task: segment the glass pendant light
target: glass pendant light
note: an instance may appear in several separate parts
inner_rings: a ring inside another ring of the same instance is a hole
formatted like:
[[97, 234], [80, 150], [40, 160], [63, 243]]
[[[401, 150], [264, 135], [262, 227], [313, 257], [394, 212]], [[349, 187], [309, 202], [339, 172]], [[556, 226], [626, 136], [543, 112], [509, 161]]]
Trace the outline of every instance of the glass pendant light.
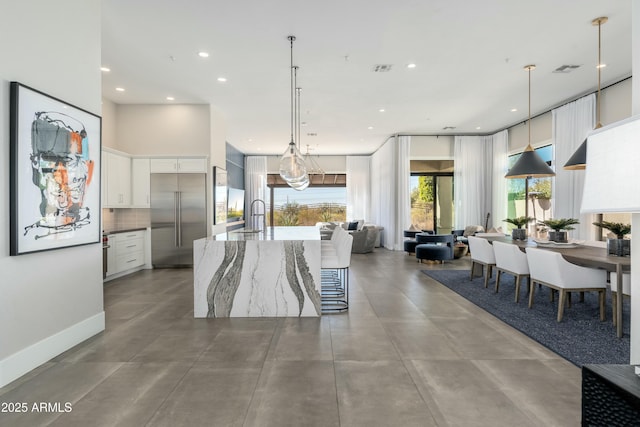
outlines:
[[294, 140], [294, 84], [293, 45], [293, 41], [295, 41], [295, 36], [287, 36], [291, 46], [291, 140], [280, 161], [279, 171], [282, 178], [290, 185], [293, 183], [300, 183], [308, 179], [304, 162], [304, 160]]
[[[608, 21], [608, 17], [598, 17], [591, 22], [593, 26], [598, 25], [598, 63], [597, 67], [598, 73], [598, 88], [596, 100], [596, 105], [597, 123], [594, 129], [597, 129], [602, 127], [600, 120], [600, 108], [601, 86], [601, 69], [603, 66], [601, 59], [601, 25]], [[564, 166], [564, 170], [583, 170], [586, 168], [587, 146], [587, 141], [586, 138], [569, 159]]]

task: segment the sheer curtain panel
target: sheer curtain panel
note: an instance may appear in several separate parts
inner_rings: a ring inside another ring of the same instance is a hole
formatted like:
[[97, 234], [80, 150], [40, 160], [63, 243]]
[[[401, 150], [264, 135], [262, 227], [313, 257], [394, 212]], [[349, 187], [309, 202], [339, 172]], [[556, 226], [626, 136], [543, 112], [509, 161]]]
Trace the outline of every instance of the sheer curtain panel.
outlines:
[[552, 115], [552, 138], [555, 149], [556, 165], [555, 170], [556, 174], [553, 194], [554, 204], [554, 218], [578, 218], [580, 223], [571, 234], [574, 239], [591, 240], [596, 240], [596, 229], [591, 225], [595, 220], [595, 216], [591, 214], [580, 214], [585, 174], [584, 170], [564, 170], [563, 166], [595, 126], [595, 112], [596, 104], [595, 93], [553, 110]]
[[493, 163], [492, 167], [493, 171], [492, 178], [493, 178], [492, 187], [492, 202], [491, 219], [490, 224], [496, 228], [504, 225], [503, 220], [507, 218], [507, 213], [508, 199], [507, 195], [508, 191], [507, 184], [507, 180], [505, 176], [508, 171], [508, 131], [504, 130], [492, 135], [492, 159]]
[[347, 156], [346, 161], [346, 195], [347, 199], [346, 214], [347, 220], [363, 219], [369, 223], [371, 220], [370, 208], [371, 200], [371, 156]]
[[[254, 200], [261, 200], [265, 202], [265, 208], [270, 201], [266, 200], [267, 193], [267, 160], [265, 156], [245, 156], [245, 217], [247, 221], [246, 227], [251, 228], [261, 228], [262, 224], [249, 224], [253, 218], [249, 217], [251, 204]], [[263, 206], [259, 203], [255, 203], [254, 208], [256, 213], [267, 215], [267, 212], [262, 212]]]
[[493, 171], [492, 166], [493, 162], [492, 155], [492, 137], [470, 136], [456, 136], [454, 142], [454, 183], [455, 229], [462, 229], [470, 225], [485, 225], [486, 215], [492, 210], [492, 179]]
[[403, 250], [403, 230], [409, 226], [410, 220], [410, 202], [409, 187], [410, 183], [409, 160], [410, 136], [403, 136], [390, 139], [371, 156], [371, 218], [373, 223], [384, 227], [384, 247], [393, 250]]

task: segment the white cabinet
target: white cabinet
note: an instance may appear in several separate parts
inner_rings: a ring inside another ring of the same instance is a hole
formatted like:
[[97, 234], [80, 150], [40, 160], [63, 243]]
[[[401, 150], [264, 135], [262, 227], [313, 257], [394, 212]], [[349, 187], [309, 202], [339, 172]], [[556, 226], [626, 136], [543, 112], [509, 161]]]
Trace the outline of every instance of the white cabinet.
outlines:
[[134, 231], [136, 232], [120, 233], [117, 235], [116, 248], [116, 272], [122, 272], [134, 268], [143, 266], [145, 264], [144, 253], [144, 237], [145, 231]]
[[132, 207], [137, 208], [150, 208], [150, 159], [146, 158], [133, 158], [132, 161], [131, 173], [132, 203]]
[[107, 277], [135, 269], [139, 269], [145, 265], [145, 242], [146, 230], [138, 230], [129, 232], [109, 234], [108, 239], [109, 248], [107, 262]]
[[207, 163], [206, 158], [152, 158], [150, 161], [150, 173], [207, 173]]
[[103, 151], [103, 166], [105, 173], [103, 177], [103, 193], [106, 194], [106, 198], [103, 198], [103, 207], [128, 207], [131, 203], [131, 160], [129, 157], [107, 151]]

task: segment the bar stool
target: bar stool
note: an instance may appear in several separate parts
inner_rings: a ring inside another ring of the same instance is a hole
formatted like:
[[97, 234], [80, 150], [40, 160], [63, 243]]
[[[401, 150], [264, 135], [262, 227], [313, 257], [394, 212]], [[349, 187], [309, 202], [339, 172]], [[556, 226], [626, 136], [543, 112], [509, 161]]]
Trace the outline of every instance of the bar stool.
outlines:
[[342, 312], [348, 310], [349, 300], [349, 270], [353, 237], [346, 232], [338, 232], [335, 239], [331, 240], [333, 248], [322, 249], [321, 266], [321, 291], [322, 313]]

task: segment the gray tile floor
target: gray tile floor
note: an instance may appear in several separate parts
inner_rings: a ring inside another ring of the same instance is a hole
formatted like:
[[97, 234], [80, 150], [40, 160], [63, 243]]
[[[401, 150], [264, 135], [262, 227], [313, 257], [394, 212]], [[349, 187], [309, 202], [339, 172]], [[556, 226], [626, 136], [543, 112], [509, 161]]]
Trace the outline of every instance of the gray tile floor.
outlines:
[[0, 402], [71, 402], [72, 412], [63, 413], [0, 414], [1, 426], [354, 426], [577, 426], [580, 422], [580, 370], [431, 279], [419, 271], [430, 268], [469, 268], [468, 259], [441, 264], [420, 264], [404, 253], [378, 249], [373, 253], [352, 255], [350, 312], [314, 318], [193, 319], [192, 270], [165, 270], [145, 271], [105, 284], [106, 330], [0, 390]]

